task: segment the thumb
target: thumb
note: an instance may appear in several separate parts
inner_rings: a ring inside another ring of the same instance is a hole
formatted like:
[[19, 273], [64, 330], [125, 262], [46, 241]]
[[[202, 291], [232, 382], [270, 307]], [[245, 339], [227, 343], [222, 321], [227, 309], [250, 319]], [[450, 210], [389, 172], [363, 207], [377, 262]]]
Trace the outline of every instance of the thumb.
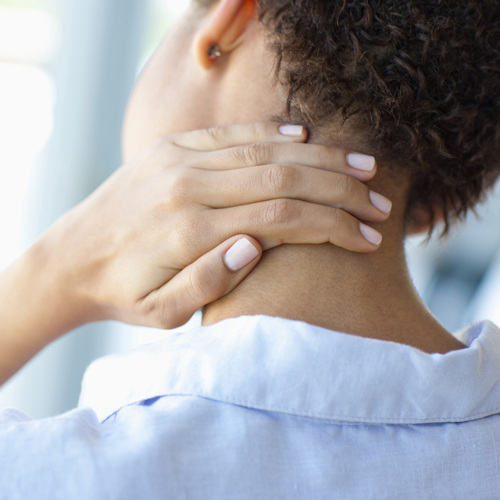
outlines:
[[170, 329], [181, 326], [187, 322], [197, 310], [231, 292], [254, 268], [260, 260], [262, 253], [262, 248], [258, 241], [249, 236], [239, 235], [231, 238], [212, 250], [184, 269], [155, 293], [155, 296], [150, 298], [156, 303], [156, 313], [162, 328]]

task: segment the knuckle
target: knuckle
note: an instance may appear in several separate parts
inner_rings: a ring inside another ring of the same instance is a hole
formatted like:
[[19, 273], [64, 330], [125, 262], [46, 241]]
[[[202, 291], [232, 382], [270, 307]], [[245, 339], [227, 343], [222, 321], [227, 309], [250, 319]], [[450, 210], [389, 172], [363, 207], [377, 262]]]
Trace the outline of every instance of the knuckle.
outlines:
[[265, 189], [274, 194], [281, 196], [285, 195], [291, 192], [295, 182], [295, 169], [289, 165], [274, 165], [266, 169], [264, 176], [264, 189]]
[[344, 220], [343, 213], [344, 212], [340, 209], [336, 208], [333, 209], [332, 220], [332, 226], [333, 226], [335, 230], [337, 230], [341, 227]]
[[186, 292], [192, 297], [199, 297], [205, 295], [208, 287], [208, 283], [207, 276], [200, 272], [198, 268], [195, 266], [188, 270], [186, 277]]
[[141, 166], [146, 162], [151, 165], [162, 168], [169, 163], [164, 159], [170, 157], [173, 146], [168, 137], [160, 137], [151, 142], [148, 146], [145, 147], [143, 151], [137, 156], [142, 159]]
[[172, 146], [171, 140], [171, 136], [162, 136], [153, 140], [147, 147], [147, 148], [150, 152], [155, 153], [158, 151], [161, 151]]
[[226, 128], [222, 126], [215, 126], [207, 129], [206, 130], [207, 135], [216, 143], [220, 142], [225, 138], [226, 134]]
[[221, 296], [225, 289], [225, 283], [223, 283], [215, 270], [209, 267], [204, 268], [200, 268], [197, 266], [192, 266], [187, 273], [186, 278], [186, 290], [189, 296], [193, 298], [196, 303], [205, 303], [210, 302]]
[[190, 228], [185, 224], [178, 224], [174, 229], [171, 234], [172, 242], [172, 249], [177, 253], [182, 255], [186, 248], [189, 248], [189, 243], [192, 236]]
[[191, 215], [183, 214], [176, 222], [172, 235], [171, 242], [172, 240], [172, 249], [174, 249], [176, 255], [185, 255], [198, 239], [205, 237], [206, 233], [206, 224], [199, 215]]
[[188, 174], [187, 169], [183, 168], [179, 168], [170, 172], [170, 181], [166, 196], [168, 202], [176, 205], [184, 202], [188, 199], [193, 188], [193, 183]]
[[268, 163], [268, 159], [270, 156], [271, 148], [269, 144], [260, 142], [261, 143], [254, 143], [242, 146], [240, 150], [243, 161], [248, 165], [262, 165]]
[[346, 175], [344, 175], [339, 178], [338, 182], [338, 186], [339, 192], [342, 195], [346, 198], [353, 194], [355, 188], [354, 179]]
[[356, 192], [357, 182], [356, 180], [349, 176], [347, 176], [346, 179], [346, 192], [348, 195], [352, 195]]
[[332, 157], [331, 150], [328, 146], [322, 145], [315, 145], [312, 151], [313, 156], [314, 160], [319, 166], [328, 165], [332, 165]]
[[262, 134], [264, 125], [261, 123], [252, 123], [251, 125], [250, 123], [250, 128], [249, 133], [250, 131], [250, 137], [255, 140], [255, 139], [259, 138]]
[[172, 316], [169, 312], [165, 310], [167, 308], [162, 308], [162, 313], [158, 312], [155, 319], [156, 319], [155, 323], [159, 329], [168, 330], [176, 328], [179, 326], [178, 322], [173, 320], [175, 319]]
[[263, 217], [264, 223], [269, 225], [278, 226], [286, 225], [292, 221], [295, 215], [294, 205], [292, 201], [287, 199], [279, 199], [270, 201], [264, 210]]
[[153, 327], [166, 330], [176, 328], [178, 325], [175, 320], [176, 316], [176, 304], [172, 301], [168, 301], [168, 305], [158, 294], [153, 300], [149, 301], [144, 312]]

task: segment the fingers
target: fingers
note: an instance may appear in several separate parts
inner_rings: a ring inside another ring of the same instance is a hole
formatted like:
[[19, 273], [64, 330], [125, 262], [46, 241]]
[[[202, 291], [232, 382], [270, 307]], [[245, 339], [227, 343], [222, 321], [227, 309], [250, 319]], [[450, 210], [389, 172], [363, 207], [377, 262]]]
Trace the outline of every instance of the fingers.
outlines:
[[258, 239], [265, 251], [285, 243], [290, 244], [315, 244], [330, 243], [350, 251], [365, 253], [372, 252], [379, 248], [382, 240], [381, 233], [361, 223], [354, 217], [341, 209], [296, 200], [280, 199], [231, 208], [216, 210], [206, 210], [205, 215], [205, 223], [218, 228], [218, 237], [225, 238], [232, 234], [239, 233], [249, 234]]
[[205, 305], [216, 300], [232, 291], [252, 270], [257, 264], [262, 254], [261, 245], [253, 237], [239, 235], [232, 237], [185, 268], [160, 289], [147, 296], [143, 301], [142, 306], [153, 318], [153, 324], [162, 328], [175, 328], [184, 324], [192, 317], [195, 312]]
[[364, 182], [372, 178], [376, 172], [376, 163], [373, 156], [359, 154], [330, 146], [314, 144], [285, 144], [260, 142], [262, 143], [254, 143], [207, 154], [196, 163], [196, 168], [211, 170], [227, 170], [283, 163], [284, 164], [292, 163], [347, 174]]
[[377, 222], [385, 221], [389, 216], [393, 204], [380, 194], [372, 192], [365, 184], [347, 175], [320, 169], [293, 164], [277, 164], [226, 171], [206, 171], [196, 170], [197, 182], [201, 182], [202, 188], [198, 189], [200, 203], [213, 208], [225, 208], [282, 198], [295, 199], [343, 209], [359, 219]]
[[233, 125], [216, 127], [171, 135], [170, 139], [173, 144], [184, 148], [199, 151], [212, 151], [253, 143], [264, 141], [279, 142], [305, 142], [307, 139], [307, 130], [301, 126], [291, 125], [274, 122], [257, 122], [259, 123]]

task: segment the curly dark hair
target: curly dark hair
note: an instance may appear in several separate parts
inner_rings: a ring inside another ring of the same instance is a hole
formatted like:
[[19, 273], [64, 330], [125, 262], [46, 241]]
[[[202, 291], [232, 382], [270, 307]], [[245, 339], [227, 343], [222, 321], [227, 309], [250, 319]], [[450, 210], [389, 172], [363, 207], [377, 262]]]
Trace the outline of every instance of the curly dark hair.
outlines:
[[500, 174], [500, 2], [496, 0], [259, 0], [260, 19], [269, 28], [271, 49], [275, 51], [277, 76], [288, 90], [288, 115], [292, 118], [300, 117], [303, 123], [318, 127], [339, 116], [343, 122], [355, 117], [356, 126], [367, 140], [373, 153], [405, 170], [412, 177], [406, 219], [411, 221], [424, 211], [433, 225], [437, 209], [445, 218], [445, 234], [452, 220], [461, 218], [478, 203]]

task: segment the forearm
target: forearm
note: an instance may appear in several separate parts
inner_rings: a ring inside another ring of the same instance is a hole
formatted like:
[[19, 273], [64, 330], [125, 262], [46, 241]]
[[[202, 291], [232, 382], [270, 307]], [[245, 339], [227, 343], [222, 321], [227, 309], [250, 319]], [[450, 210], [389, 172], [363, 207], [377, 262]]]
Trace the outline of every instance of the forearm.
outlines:
[[5, 382], [49, 343], [82, 324], [83, 315], [79, 314], [69, 292], [64, 293], [53, 266], [48, 265], [49, 256], [45, 241], [36, 244], [19, 259], [0, 274], [0, 385]]

